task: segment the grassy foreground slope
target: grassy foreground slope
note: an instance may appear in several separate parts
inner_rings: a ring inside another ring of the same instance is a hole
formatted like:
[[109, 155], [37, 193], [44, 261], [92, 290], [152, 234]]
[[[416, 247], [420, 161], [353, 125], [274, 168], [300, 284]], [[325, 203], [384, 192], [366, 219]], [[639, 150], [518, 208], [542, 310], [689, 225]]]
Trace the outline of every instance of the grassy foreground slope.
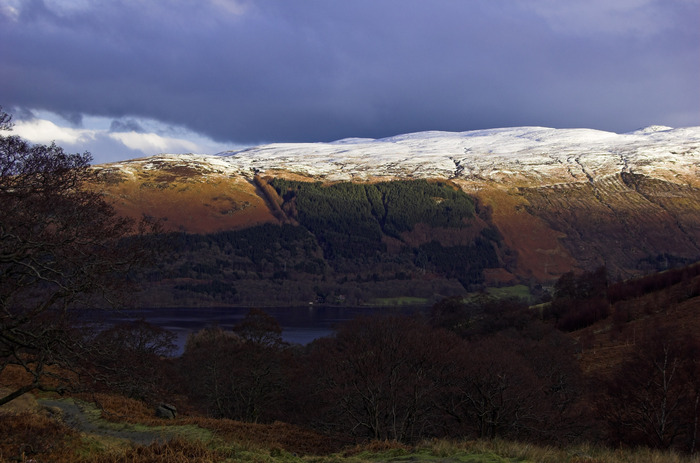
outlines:
[[[424, 441], [412, 446], [388, 441], [374, 441], [359, 445], [344, 444], [338, 440], [281, 423], [266, 425], [247, 424], [224, 419], [210, 419], [194, 416], [168, 421], [151, 418], [143, 404], [117, 397], [99, 396], [96, 403], [80, 402], [88, 414], [93, 416], [95, 429], [84, 431], [68, 425], [56, 408], [40, 409], [35, 398], [29, 399], [22, 406], [0, 412], [0, 462], [98, 462], [148, 463], [165, 461], [175, 463], [243, 462], [354, 463], [393, 462], [536, 463], [691, 463], [694, 458], [667, 451], [644, 449], [612, 449], [590, 444], [573, 445], [561, 448], [494, 439], [454, 441], [440, 440]], [[145, 444], [143, 440], [153, 437], [153, 443]], [[72, 403], [74, 399], [60, 399]]]

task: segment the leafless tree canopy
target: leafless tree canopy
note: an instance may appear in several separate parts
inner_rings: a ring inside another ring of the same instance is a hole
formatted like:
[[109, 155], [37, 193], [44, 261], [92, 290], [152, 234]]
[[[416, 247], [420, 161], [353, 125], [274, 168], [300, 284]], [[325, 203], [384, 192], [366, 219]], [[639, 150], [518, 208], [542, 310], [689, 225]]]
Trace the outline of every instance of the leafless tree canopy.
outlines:
[[143, 255], [135, 240], [122, 240], [144, 231], [144, 226], [136, 227], [133, 221], [119, 217], [99, 192], [89, 189], [95, 174], [89, 167], [91, 157], [90, 153], [68, 154], [56, 145], [32, 145], [19, 137], [6, 134], [12, 127], [10, 116], [0, 109], [0, 129], [5, 132], [0, 137], [0, 374], [10, 364], [20, 365], [32, 377], [25, 386], [0, 399], [1, 405], [33, 389], [49, 387], [44, 379], [54, 373], [50, 365], [66, 365], [71, 356], [79, 355], [80, 342], [71, 319], [77, 308], [88, 306], [106, 306], [113, 302], [131, 267]]

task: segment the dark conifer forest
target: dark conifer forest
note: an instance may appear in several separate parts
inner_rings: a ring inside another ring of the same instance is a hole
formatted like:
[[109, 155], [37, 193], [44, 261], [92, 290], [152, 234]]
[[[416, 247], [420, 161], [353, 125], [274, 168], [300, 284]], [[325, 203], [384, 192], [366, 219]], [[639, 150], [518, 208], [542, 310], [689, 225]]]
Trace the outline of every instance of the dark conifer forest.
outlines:
[[[153, 284], [152, 298], [148, 290], [140, 300], [143, 305], [176, 305], [183, 302], [228, 305], [303, 305], [313, 302], [331, 303], [339, 299], [356, 305], [369, 303], [373, 298], [409, 296], [423, 298], [429, 303], [438, 293], [447, 296], [461, 294], [484, 284], [484, 269], [506, 265], [514, 259], [484, 210], [480, 212], [474, 199], [447, 183], [420, 180], [387, 182], [371, 184], [294, 182], [277, 178], [270, 181], [282, 202], [281, 209], [286, 222], [281, 225], [267, 224], [239, 230], [203, 235], [175, 233], [164, 238], [168, 244], [154, 266], [138, 277]], [[429, 230], [442, 230], [433, 237], [415, 238], [410, 233], [419, 225]], [[172, 288], [175, 297], [169, 298], [153, 287]]]

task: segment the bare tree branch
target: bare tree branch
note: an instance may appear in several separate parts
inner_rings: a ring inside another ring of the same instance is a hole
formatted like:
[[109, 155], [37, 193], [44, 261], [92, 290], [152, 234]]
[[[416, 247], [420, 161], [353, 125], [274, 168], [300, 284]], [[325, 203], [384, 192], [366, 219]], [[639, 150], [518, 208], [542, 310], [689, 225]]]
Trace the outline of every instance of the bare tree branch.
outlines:
[[[127, 276], [136, 263], [143, 261], [148, 251], [138, 239], [157, 228], [144, 223], [138, 226], [131, 220], [119, 217], [100, 192], [93, 189], [98, 174], [90, 166], [90, 153], [68, 154], [56, 145], [32, 145], [18, 137], [0, 135], [0, 373], [9, 365], [18, 365], [32, 374], [33, 381], [0, 399], [0, 404], [13, 400], [23, 391], [49, 387], [41, 383], [41, 377], [55, 375], [44, 370], [46, 363], [70, 369], [84, 344], [73, 330], [75, 318], [81, 308], [108, 306], [119, 299], [127, 282]], [[12, 129], [11, 117], [0, 109], [0, 132]]]

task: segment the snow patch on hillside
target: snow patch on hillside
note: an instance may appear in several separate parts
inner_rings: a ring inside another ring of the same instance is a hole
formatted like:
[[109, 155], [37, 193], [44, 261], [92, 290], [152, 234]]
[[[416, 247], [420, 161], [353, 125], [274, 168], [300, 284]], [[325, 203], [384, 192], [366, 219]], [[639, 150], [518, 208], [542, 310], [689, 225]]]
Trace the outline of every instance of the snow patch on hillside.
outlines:
[[647, 127], [636, 130], [632, 132], [629, 133], [634, 134], [645, 134], [666, 131], [673, 130], [673, 128], [671, 127], [660, 125], [652, 125]]

